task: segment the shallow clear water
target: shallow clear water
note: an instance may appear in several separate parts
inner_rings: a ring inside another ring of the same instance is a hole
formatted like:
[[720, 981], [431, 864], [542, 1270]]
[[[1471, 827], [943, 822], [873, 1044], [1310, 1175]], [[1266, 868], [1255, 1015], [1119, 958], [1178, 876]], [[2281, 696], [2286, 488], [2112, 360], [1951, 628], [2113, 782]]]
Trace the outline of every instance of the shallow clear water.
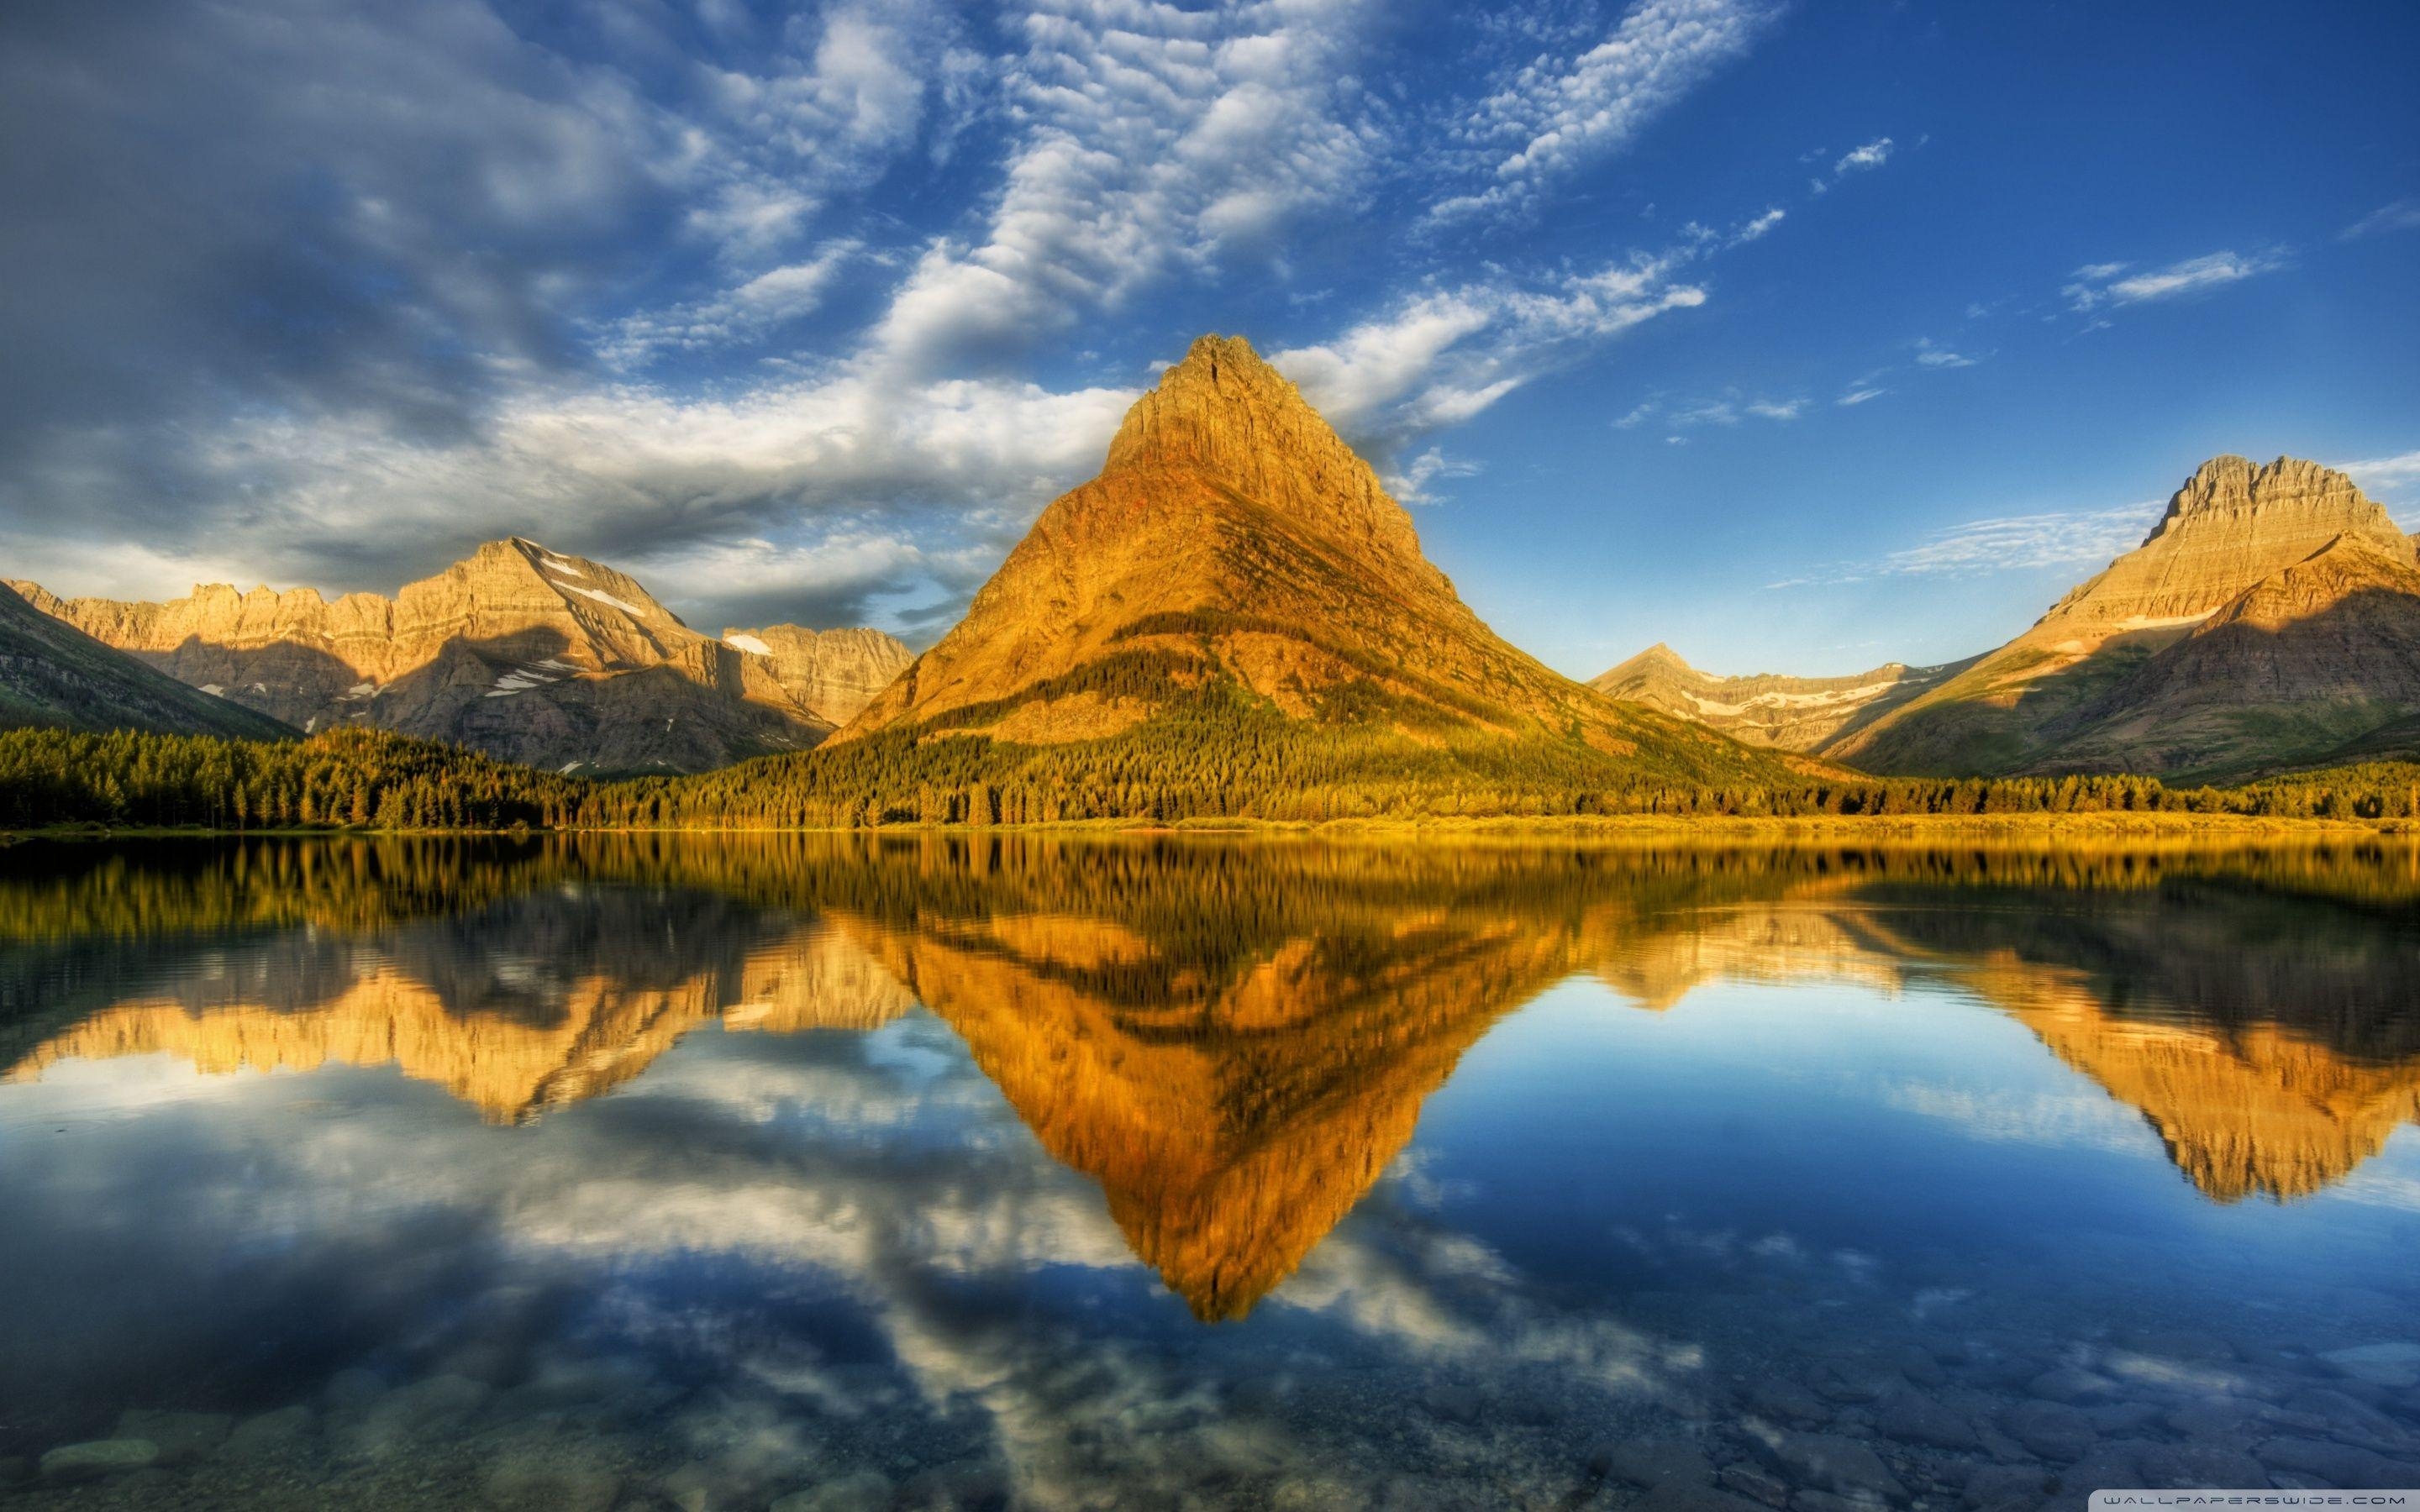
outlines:
[[2406, 849], [1669, 849], [1196, 840], [1102, 841], [785, 839], [556, 843], [343, 841], [13, 848], [0, 889], [0, 1505], [677, 1507], [1589, 1505], [1687, 1508], [2077, 1505], [2094, 1487], [2420, 1485], [2420, 855]]

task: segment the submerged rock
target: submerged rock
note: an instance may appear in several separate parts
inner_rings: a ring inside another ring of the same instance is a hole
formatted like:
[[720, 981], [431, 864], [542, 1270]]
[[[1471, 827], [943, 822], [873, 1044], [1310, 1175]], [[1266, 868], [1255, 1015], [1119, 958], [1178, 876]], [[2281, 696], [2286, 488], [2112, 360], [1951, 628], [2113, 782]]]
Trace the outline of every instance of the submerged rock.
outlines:
[[558, 1456], [517, 1454], [505, 1457], [490, 1466], [482, 1483], [487, 1504], [498, 1512], [609, 1512], [620, 1495], [621, 1476], [610, 1470], [570, 1462]]
[[2344, 1375], [2370, 1384], [2396, 1388], [2420, 1385], [2420, 1344], [2405, 1342], [2383, 1342], [2324, 1352], [2320, 1358]]
[[251, 1458], [266, 1457], [285, 1452], [308, 1436], [314, 1429], [317, 1416], [309, 1406], [298, 1403], [250, 1417], [238, 1424], [225, 1439], [220, 1453], [230, 1458]]
[[2002, 1417], [2002, 1427], [2025, 1450], [2055, 1464], [2068, 1464], [2083, 1458], [2099, 1440], [2100, 1435], [2086, 1413], [2064, 1404], [2037, 1399], [2016, 1404]]
[[157, 1462], [163, 1465], [185, 1464], [209, 1457], [226, 1441], [234, 1420], [231, 1414], [155, 1410], [131, 1409], [120, 1413], [114, 1435], [116, 1439], [151, 1441], [158, 1448]]
[[57, 1484], [73, 1484], [144, 1469], [157, 1462], [159, 1447], [147, 1440], [112, 1439], [67, 1444], [47, 1451], [39, 1461], [41, 1479]]
[[1905, 1489], [1878, 1455], [1864, 1443], [1840, 1436], [1804, 1432], [1790, 1432], [1759, 1437], [1757, 1442], [1766, 1459], [1794, 1484], [1848, 1494], [1869, 1492], [1894, 1500], [1905, 1498]]
[[881, 1512], [890, 1505], [894, 1489], [890, 1479], [878, 1471], [866, 1470], [786, 1495], [772, 1504], [770, 1512]]
[[1875, 1420], [1878, 1430], [1886, 1437], [1946, 1450], [1970, 1451], [1979, 1447], [1979, 1438], [1971, 1423], [1932, 1397], [1922, 1393], [1901, 1390], [1885, 1398], [1877, 1407]]
[[1711, 1460], [1697, 1443], [1684, 1440], [1617, 1441], [1601, 1445], [1590, 1456], [1589, 1471], [1597, 1476], [1649, 1489], [1666, 1485], [1705, 1485], [1713, 1481], [1714, 1473]]

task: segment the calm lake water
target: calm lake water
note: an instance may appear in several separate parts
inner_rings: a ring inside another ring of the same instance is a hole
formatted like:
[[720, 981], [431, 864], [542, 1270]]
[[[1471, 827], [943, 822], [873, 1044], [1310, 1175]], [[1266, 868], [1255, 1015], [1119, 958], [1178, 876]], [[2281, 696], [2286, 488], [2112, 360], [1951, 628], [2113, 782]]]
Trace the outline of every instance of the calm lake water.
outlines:
[[2093, 1488], [2420, 1485], [2420, 852], [2385, 843], [2317, 849], [1672, 849], [1249, 841], [788, 838], [562, 842], [322, 841], [39, 846], [0, 851], [0, 1507], [1648, 1507], [1656, 1512], [2069, 1506]]

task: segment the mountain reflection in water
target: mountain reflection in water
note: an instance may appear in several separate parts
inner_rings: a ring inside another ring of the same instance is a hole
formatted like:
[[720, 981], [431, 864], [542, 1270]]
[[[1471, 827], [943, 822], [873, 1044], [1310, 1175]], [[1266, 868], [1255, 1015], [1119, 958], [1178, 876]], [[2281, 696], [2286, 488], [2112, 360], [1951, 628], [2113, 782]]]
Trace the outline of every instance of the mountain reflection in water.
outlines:
[[510, 1124], [628, 1084], [691, 1030], [873, 1030], [921, 1005], [948, 1025], [1049, 1155], [1098, 1184], [1127, 1243], [1204, 1320], [1239, 1318], [1294, 1272], [1405, 1149], [1425, 1102], [1493, 1025], [1557, 982], [1588, 974], [1643, 1010], [1667, 1010], [1710, 982], [1841, 983], [1888, 995], [1932, 986], [1998, 1009], [2151, 1126], [2177, 1168], [2211, 1200], [2306, 1197], [2350, 1177], [2420, 1111], [2420, 963], [2410, 921], [2420, 884], [2412, 851], [2379, 845], [2292, 850], [1587, 849], [1214, 841], [790, 837], [505, 842], [373, 841], [31, 852], [0, 887], [0, 1075], [23, 1083], [70, 1061], [164, 1054], [209, 1072], [390, 1065]]

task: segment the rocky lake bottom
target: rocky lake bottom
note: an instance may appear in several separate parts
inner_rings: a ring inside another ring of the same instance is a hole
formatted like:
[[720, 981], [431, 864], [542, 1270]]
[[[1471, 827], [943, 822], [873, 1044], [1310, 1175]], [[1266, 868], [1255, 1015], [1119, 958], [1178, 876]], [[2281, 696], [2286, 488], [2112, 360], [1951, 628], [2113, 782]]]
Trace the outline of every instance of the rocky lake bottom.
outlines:
[[1312, 841], [989, 841], [279, 842], [18, 847], [0, 884], [1, 1508], [1579, 1507], [1683, 1512], [2078, 1508], [2093, 1489], [2420, 1486], [2420, 856], [2392, 848], [1975, 853], [1326, 845]]

